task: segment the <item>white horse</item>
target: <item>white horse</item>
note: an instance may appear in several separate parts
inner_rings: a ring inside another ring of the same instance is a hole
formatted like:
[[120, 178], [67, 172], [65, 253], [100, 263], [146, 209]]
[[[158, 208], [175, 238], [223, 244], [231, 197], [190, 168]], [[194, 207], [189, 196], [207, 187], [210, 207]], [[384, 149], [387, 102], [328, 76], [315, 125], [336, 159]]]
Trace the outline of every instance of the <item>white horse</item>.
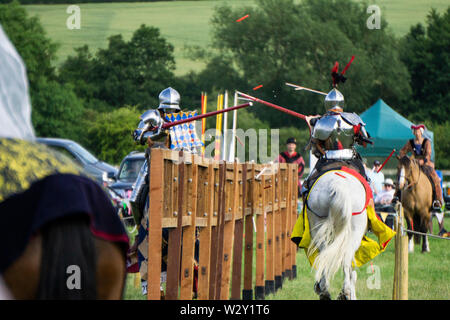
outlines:
[[[352, 264], [356, 252], [367, 229], [367, 214], [365, 209], [366, 195], [365, 189], [361, 182], [352, 175], [344, 171], [339, 170], [326, 172], [313, 186], [308, 197], [307, 213], [310, 226], [311, 244], [308, 251], [308, 255], [313, 254], [316, 247], [319, 251], [313, 265], [316, 269], [314, 289], [321, 299], [331, 299], [328, 289], [331, 280], [339, 268], [343, 268], [345, 278], [342, 290], [337, 299], [356, 299], [355, 285], [356, 281], [356, 273], [353, 269]], [[361, 212], [361, 213], [354, 215], [351, 214]]]

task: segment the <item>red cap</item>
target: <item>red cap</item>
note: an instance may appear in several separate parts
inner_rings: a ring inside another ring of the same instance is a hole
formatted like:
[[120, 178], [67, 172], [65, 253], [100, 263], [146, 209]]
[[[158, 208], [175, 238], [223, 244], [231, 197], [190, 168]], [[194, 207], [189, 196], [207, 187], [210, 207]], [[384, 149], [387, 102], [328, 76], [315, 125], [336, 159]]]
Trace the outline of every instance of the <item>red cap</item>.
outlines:
[[411, 125], [411, 129], [417, 130], [418, 129], [422, 128], [423, 130], [427, 129], [425, 127], [425, 125], [421, 124], [417, 125]]

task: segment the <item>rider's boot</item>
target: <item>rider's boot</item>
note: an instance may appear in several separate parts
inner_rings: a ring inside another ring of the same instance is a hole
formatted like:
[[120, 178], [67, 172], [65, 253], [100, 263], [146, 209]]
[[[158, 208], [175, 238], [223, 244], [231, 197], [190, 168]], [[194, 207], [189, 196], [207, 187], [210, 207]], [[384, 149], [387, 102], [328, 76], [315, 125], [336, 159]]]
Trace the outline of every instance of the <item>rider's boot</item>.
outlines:
[[434, 210], [441, 211], [441, 210], [443, 203], [442, 190], [440, 185], [440, 181], [439, 177], [434, 170], [432, 170], [433, 174], [431, 175], [434, 185], [435, 192], [436, 196], [436, 198], [433, 202], [432, 207]]

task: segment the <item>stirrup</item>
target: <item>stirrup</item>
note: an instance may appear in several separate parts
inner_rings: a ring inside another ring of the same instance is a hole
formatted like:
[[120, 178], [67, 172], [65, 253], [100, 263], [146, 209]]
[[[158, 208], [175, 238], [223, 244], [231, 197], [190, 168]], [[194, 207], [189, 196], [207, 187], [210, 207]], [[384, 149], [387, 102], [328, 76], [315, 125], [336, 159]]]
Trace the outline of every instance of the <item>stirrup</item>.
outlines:
[[434, 210], [438, 210], [440, 211], [442, 206], [440, 201], [438, 200], [434, 200], [432, 206], [432, 207]]

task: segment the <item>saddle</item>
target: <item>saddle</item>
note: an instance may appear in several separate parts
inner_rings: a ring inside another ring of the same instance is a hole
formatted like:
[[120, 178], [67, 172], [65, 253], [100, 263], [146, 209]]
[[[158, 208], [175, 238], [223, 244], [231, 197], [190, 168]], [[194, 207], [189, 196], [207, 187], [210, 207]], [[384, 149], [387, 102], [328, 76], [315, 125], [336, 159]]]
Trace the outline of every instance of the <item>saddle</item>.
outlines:
[[309, 191], [314, 183], [315, 183], [317, 179], [325, 173], [331, 170], [341, 170], [342, 166], [353, 170], [360, 174], [366, 181], [367, 179], [364, 168], [358, 159], [345, 160], [340, 160], [328, 159], [320, 158], [317, 163], [315, 167], [315, 171], [309, 176], [305, 182], [306, 189]]
[[[352, 208], [352, 215], [356, 215], [362, 213], [367, 207], [371, 199], [373, 199], [373, 195], [370, 186], [364, 177], [355, 170], [351, 168], [345, 166], [341, 166], [341, 167], [334, 169], [327, 170], [321, 173], [315, 180], [316, 181], [322, 177], [328, 172], [338, 170], [346, 172], [355, 177], [360, 181], [363, 186], [365, 190], [365, 194], [366, 194], [364, 206], [362, 208], [357, 206]], [[322, 210], [315, 208], [313, 208], [309, 205], [308, 200], [310, 189], [304, 199], [305, 205], [308, 209], [310, 211], [319, 217], [324, 218], [328, 216], [329, 212], [328, 210]], [[344, 178], [346, 177], [342, 175], [337, 171], [334, 173]]]

